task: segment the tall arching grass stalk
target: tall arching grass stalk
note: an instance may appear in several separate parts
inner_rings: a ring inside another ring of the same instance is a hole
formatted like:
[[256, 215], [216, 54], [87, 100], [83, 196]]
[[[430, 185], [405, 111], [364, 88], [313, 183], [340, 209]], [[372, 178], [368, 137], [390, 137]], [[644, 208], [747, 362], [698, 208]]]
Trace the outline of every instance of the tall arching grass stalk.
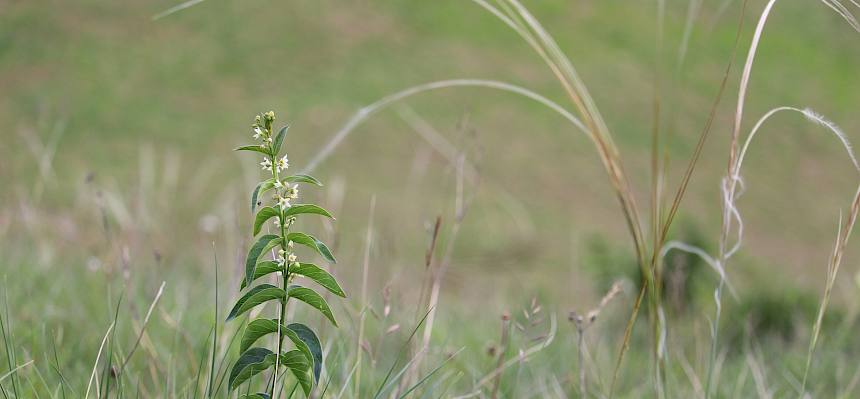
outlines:
[[[540, 23], [518, 0], [472, 0], [478, 5], [488, 11], [519, 35], [535, 52], [546, 65], [557, 80], [574, 107], [576, 114], [532, 91], [509, 83], [474, 79], [456, 79], [415, 86], [385, 97], [361, 109], [343, 126], [311, 161], [305, 171], [310, 172], [321, 162], [365, 119], [389, 105], [416, 94], [443, 88], [463, 86], [473, 86], [499, 89], [526, 96], [547, 106], [562, 115], [577, 129], [585, 133], [594, 144], [618, 200], [634, 245], [636, 258], [643, 277], [642, 287], [636, 299], [627, 325], [610, 387], [611, 397], [625, 353], [628, 348], [634, 324], [643, 299], [648, 293], [649, 313], [652, 330], [656, 385], [660, 387], [664, 355], [660, 350], [666, 336], [665, 323], [661, 322], [659, 299], [659, 252], [668, 234], [669, 228], [679, 207], [713, 121], [731, 66], [730, 62], [711, 110], [710, 115], [676, 192], [671, 205], [663, 217], [655, 218], [654, 234], [652, 245], [648, 245], [641, 223], [639, 209], [630, 184], [623, 167], [620, 152], [614, 142], [612, 136], [588, 90], [568, 58], [545, 28]], [[653, 209], [660, 209], [663, 205], [654, 205]], [[653, 181], [662, 181], [656, 175]]]
[[[848, 153], [856, 169], [857, 162], [850, 145], [844, 135], [835, 125], [808, 109], [801, 110], [793, 107], [782, 107], [772, 110], [760, 119], [748, 135], [743, 147], [740, 146], [740, 136], [746, 96], [758, 47], [768, 18], [777, 0], [769, 0], [759, 17], [747, 55], [741, 76], [731, 138], [727, 175], [721, 180], [722, 206], [722, 223], [718, 249], [719, 253], [715, 258], [718, 268], [724, 272], [728, 261], [740, 248], [743, 235], [743, 222], [736, 204], [737, 199], [743, 194], [744, 186], [740, 174], [741, 167], [750, 143], [763, 123], [778, 111], [794, 111], [802, 113], [807, 119], [826, 127], [836, 135]], [[719, 336], [719, 326], [722, 313], [722, 292], [727, 280], [721, 278], [714, 293], [715, 307], [714, 317], [711, 321], [711, 345], [708, 361], [705, 389], [705, 398], [710, 397]], [[849, 11], [840, 12], [844, 7], [836, 0], [822, 0], [823, 3], [836, 10], [856, 30], [856, 21]], [[730, 236], [736, 236], [734, 242], [730, 242]]]

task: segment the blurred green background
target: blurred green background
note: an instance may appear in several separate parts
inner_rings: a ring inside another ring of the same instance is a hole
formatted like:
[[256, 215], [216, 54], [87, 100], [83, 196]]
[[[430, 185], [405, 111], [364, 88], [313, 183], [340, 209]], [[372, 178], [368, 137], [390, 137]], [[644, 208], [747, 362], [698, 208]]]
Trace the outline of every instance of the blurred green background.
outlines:
[[[0, 8], [0, 125], [4, 126], [0, 160], [4, 209], [27, 200], [39, 171], [34, 142], [57, 146], [50, 167], [57, 190], [39, 201], [38, 209], [62, 212], [72, 200], [71, 190], [91, 172], [103, 184], [114, 184], [133, 203], [144, 161], [159, 169], [175, 156], [179, 182], [168, 196], [184, 209], [158, 228], [163, 235], [178, 229], [191, 239], [200, 218], [224, 203], [224, 191], [239, 195], [251, 187], [232, 184], [243, 169], [251, 176], [251, 160], [231, 153], [229, 149], [248, 140], [247, 126], [255, 112], [271, 109], [292, 126], [288, 150], [293, 165], [301, 167], [358, 108], [401, 88], [435, 80], [463, 77], [503, 80], [528, 87], [568, 105], [550, 73], [513, 32], [476, 5], [462, 1], [255, 1], [235, 2], [212, 0], [153, 22], [152, 17], [173, 2], [7, 1]], [[579, 254], [583, 235], [601, 234], [626, 246], [623, 222], [591, 143], [555, 114], [526, 99], [495, 91], [466, 88], [434, 92], [413, 98], [372, 118], [345, 141], [317, 172], [323, 180], [343, 179], [347, 209], [338, 224], [341, 231], [361, 231], [371, 195], [378, 197], [382, 227], [392, 233], [390, 249], [424, 247], [422, 225], [453, 206], [453, 167], [418, 135], [404, 114], [420, 118], [470, 157], [479, 166], [481, 181], [457, 257], [461, 273], [483, 268], [501, 274], [551, 275], [547, 286], [562, 292], [582, 281]], [[664, 53], [655, 54], [656, 8], [652, 3], [536, 1], [527, 4], [559, 40], [588, 85], [617, 139], [642, 203], [646, 204], [655, 65], [659, 62], [671, 191], [701, 130], [731, 50], [741, 3], [703, 4], [696, 19], [682, 66], [679, 55], [688, 2], [670, 1], [666, 7]], [[790, 282], [818, 287], [840, 208], [846, 206], [857, 177], [835, 140], [797, 115], [786, 114], [768, 124], [743, 171], [750, 191], [740, 201], [748, 225], [743, 257], [758, 264], [733, 268], [739, 274], [756, 267], [779, 271]], [[853, 140], [860, 125], [856, 113], [860, 95], [860, 54], [855, 33], [823, 4], [785, 3], [776, 8], [766, 29], [751, 82], [746, 126], [772, 106], [809, 106], [839, 124]], [[737, 84], [733, 78], [682, 212], [685, 221], [715, 243], [719, 213], [718, 178], [723, 172]], [[752, 2], [745, 22], [739, 58], [743, 58], [760, 4]], [[171, 258], [183, 242], [169, 238], [160, 251]], [[854, 272], [852, 255], [845, 274]], [[343, 245], [361, 246], [354, 238]]]
[[[259, 177], [255, 157], [230, 151], [251, 140], [248, 126], [256, 113], [271, 109], [291, 128], [286, 147], [293, 167], [300, 170], [356, 111], [387, 94], [424, 82], [455, 78], [497, 79], [528, 87], [568, 107], [562, 90], [539, 58], [507, 27], [470, 1], [209, 0], [156, 21], [151, 18], [176, 1], [0, 0], [0, 257], [0, 272], [6, 276], [11, 303], [24, 303], [31, 289], [45, 288], [56, 301], [74, 298], [73, 311], [110, 314], [104, 301], [122, 291], [150, 293], [167, 278], [169, 304], [194, 307], [196, 295], [210, 295], [213, 242], [228, 274], [222, 287], [231, 296], [251, 228], [246, 196]], [[456, 218], [457, 170], [449, 158], [424, 138], [441, 137], [465, 155], [480, 179], [466, 181], [464, 192], [470, 205], [455, 243], [442, 297], [447, 319], [488, 318], [539, 295], [556, 311], [586, 308], [602, 294], [606, 281], [637, 275], [622, 215], [591, 142], [556, 114], [525, 98], [483, 88], [454, 88], [420, 95], [385, 110], [357, 128], [314, 173], [327, 187], [302, 193], [335, 209], [338, 219], [334, 226], [310, 223], [309, 228], [334, 239], [341, 262], [334, 268], [349, 292], [358, 293], [370, 204], [376, 199], [369, 293], [376, 299], [384, 286], [392, 287], [407, 308], [424, 275], [424, 255], [433, 221], [441, 216], [444, 245]], [[673, 192], [701, 131], [731, 55], [742, 2], [704, 2], [697, 11], [687, 46], [682, 44], [690, 1], [667, 0], [662, 51], [657, 52], [656, 2], [535, 0], [526, 2], [567, 53], [590, 90], [616, 139], [643, 209], [647, 209], [653, 102], [658, 81], [661, 110], [659, 119], [668, 158], [668, 191]], [[743, 168], [747, 192], [739, 202], [747, 227], [743, 247], [728, 272], [746, 297], [755, 297], [764, 284], [819, 295], [839, 215], [855, 192], [858, 176], [836, 139], [796, 114], [784, 114], [767, 123]], [[851, 141], [860, 140], [860, 36], [822, 3], [784, 1], [775, 8], [766, 27], [751, 78], [744, 131], [764, 112], [779, 105], [810, 107], [841, 126]], [[671, 237], [715, 249], [720, 223], [719, 178], [724, 174], [740, 70], [763, 0], [749, 1], [736, 61], [713, 129]], [[851, 243], [837, 285], [837, 301], [851, 291], [860, 251]], [[47, 306], [33, 303], [11, 312], [20, 324], [35, 323]], [[68, 275], [90, 281], [74, 287], [55, 277]], [[709, 291], [717, 279], [705, 271], [702, 291]]]

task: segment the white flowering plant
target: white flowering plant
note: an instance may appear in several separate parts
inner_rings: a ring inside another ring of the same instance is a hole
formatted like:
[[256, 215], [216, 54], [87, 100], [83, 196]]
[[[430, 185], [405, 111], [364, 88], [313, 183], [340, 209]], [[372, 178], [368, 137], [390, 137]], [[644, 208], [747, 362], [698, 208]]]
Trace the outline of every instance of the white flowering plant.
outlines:
[[[251, 211], [256, 213], [253, 226], [253, 235], [256, 239], [247, 256], [240, 290], [248, 289], [236, 302], [227, 319], [232, 320], [258, 306], [275, 300], [279, 310], [277, 318], [258, 318], [249, 322], [243, 333], [240, 344], [240, 355], [233, 366], [229, 378], [230, 389], [234, 390], [254, 376], [272, 368], [271, 377], [266, 386], [266, 391], [244, 396], [250, 399], [273, 399], [281, 390], [277, 388], [282, 366], [289, 370], [307, 397], [319, 380], [322, 364], [322, 351], [320, 341], [315, 332], [304, 324], [293, 322], [288, 324], [285, 319], [288, 302], [292, 299], [303, 302], [319, 311], [337, 327], [332, 310], [324, 298], [313, 289], [295, 284], [294, 280], [306, 277], [337, 296], [346, 297], [345, 292], [330, 273], [313, 263], [300, 262], [295, 251], [296, 244], [309, 248], [330, 263], [336, 262], [330, 250], [323, 242], [308, 234], [292, 230], [298, 216], [305, 214], [315, 214], [334, 219], [330, 213], [317, 205], [292, 203], [298, 199], [300, 183], [322, 186], [317, 179], [304, 174], [286, 175], [289, 163], [286, 155], [280, 155], [288, 127], [284, 127], [275, 134], [272, 127], [275, 119], [274, 113], [270, 111], [256, 117], [251, 129], [257, 144], [240, 147], [236, 151], [250, 151], [263, 154], [262, 169], [271, 173], [268, 178], [257, 185], [251, 196]], [[269, 334], [275, 334], [276, 351], [255, 345], [260, 339]], [[275, 276], [278, 284], [263, 283], [252, 286], [253, 282], [268, 276]], [[263, 228], [271, 219], [275, 230], [273, 234], [260, 235]], [[272, 191], [271, 205], [264, 206], [263, 195]], [[292, 349], [286, 348], [285, 337], [292, 345]], [[265, 259], [267, 253], [271, 253], [272, 260]]]

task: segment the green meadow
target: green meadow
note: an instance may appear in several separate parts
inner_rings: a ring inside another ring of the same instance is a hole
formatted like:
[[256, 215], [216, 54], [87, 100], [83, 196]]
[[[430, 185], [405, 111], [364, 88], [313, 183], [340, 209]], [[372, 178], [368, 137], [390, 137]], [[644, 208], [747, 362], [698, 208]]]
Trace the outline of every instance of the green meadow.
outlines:
[[[316, 398], [666, 398], [850, 398], [859, 395], [860, 246], [849, 239], [859, 175], [845, 142], [860, 141], [860, 35], [851, 24], [860, 9], [853, 1], [774, 2], [759, 37], [754, 33], [768, 1], [700, 1], [536, 0], [520, 1], [206, 0], [166, 14], [178, 1], [0, 1], [0, 336], [0, 394], [5, 398], [234, 398], [270, 385], [270, 370], [231, 391], [227, 382], [248, 319], [224, 322], [240, 291], [248, 251], [254, 243], [250, 193], [267, 172], [260, 170], [261, 155], [232, 151], [251, 142], [253, 116], [273, 109], [276, 126], [290, 125], [284, 144], [292, 173], [308, 172], [326, 184], [301, 187], [300, 199], [327, 208], [337, 220], [304, 216], [296, 225], [329, 244], [337, 264], [302, 249], [297, 254], [336, 275], [348, 298], [324, 295], [338, 322], [337, 329], [313, 308], [291, 302], [285, 317], [311, 325], [322, 341], [322, 373], [310, 396]], [[780, 112], [763, 122], [744, 159], [737, 194], [727, 201], [723, 189], [733, 164], [731, 153], [739, 95], [744, 92], [740, 147], [761, 116], [782, 105], [815, 112]], [[626, 200], [636, 203], [643, 245], [637, 247], [621, 206]], [[289, 373], [276, 378], [278, 397], [306, 397]], [[402, 90], [441, 80], [449, 83], [374, 107]], [[680, 241], [717, 259], [720, 267], [670, 245]], [[605, 165], [618, 159], [626, 184], [616, 186]], [[253, 317], [277, 317], [274, 303], [251, 310]], [[554, 54], [534, 24], [544, 27], [564, 54]], [[676, 212], [671, 205], [686, 176], [690, 178]], [[582, 84], [572, 83], [562, 60], [569, 60]], [[502, 21], [505, 17], [525, 27], [526, 39]], [[552, 103], [588, 126], [581, 132]], [[751, 43], [757, 43], [753, 65], [744, 73]], [[556, 64], [556, 74], [527, 38]], [[584, 92], [595, 107], [577, 105]]]

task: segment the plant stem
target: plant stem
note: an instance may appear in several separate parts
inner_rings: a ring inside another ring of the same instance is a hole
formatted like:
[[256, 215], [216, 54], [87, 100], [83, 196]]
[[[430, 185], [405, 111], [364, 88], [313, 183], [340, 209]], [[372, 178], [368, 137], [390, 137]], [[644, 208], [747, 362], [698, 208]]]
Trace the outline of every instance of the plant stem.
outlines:
[[[288, 298], [284, 298], [280, 303], [280, 311], [278, 320], [277, 337], [276, 336], [277, 344], [276, 358], [275, 366], [270, 393], [270, 398], [274, 399], [277, 385], [277, 380], [280, 364], [280, 358], [283, 344], [281, 327], [284, 323], [286, 312], [286, 307]], [[280, 247], [284, 252], [284, 256], [288, 256], [286, 253], [287, 249], [286, 234], [288, 227], [284, 218], [283, 211], [279, 205], [275, 205], [278, 207], [278, 218], [280, 229], [281, 242]], [[272, 172], [272, 176], [275, 182], [280, 182], [277, 161], [277, 154], [275, 154], [273, 146], [270, 146], [271, 152]], [[286, 293], [289, 275], [288, 262], [285, 261], [282, 272], [282, 282], [281, 287]], [[271, 128], [268, 133], [271, 135]]]

